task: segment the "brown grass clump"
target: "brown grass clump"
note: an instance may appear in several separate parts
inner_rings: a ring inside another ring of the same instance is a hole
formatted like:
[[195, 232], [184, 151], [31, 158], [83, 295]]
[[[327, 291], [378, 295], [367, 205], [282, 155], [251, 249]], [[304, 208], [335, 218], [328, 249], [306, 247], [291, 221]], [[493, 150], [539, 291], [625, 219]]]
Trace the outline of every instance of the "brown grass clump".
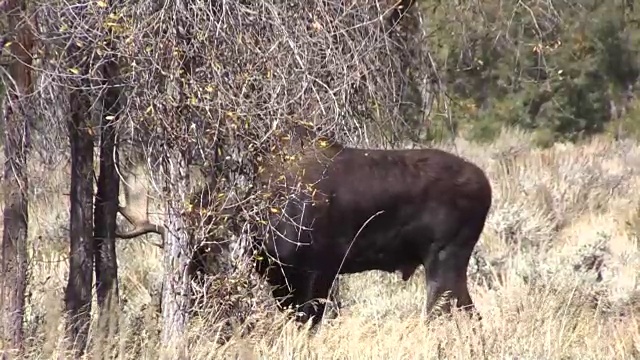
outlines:
[[[252, 307], [247, 326], [220, 326], [219, 308], [213, 307], [194, 320], [187, 337], [192, 359], [240, 358], [245, 359], [352, 358], [419, 359], [452, 358], [549, 359], [554, 358], [631, 359], [640, 357], [640, 271], [640, 191], [640, 145], [633, 142], [610, 142], [598, 138], [581, 145], [558, 144], [546, 150], [533, 149], [528, 135], [513, 131], [503, 131], [502, 136], [491, 146], [479, 146], [461, 140], [446, 148], [474, 160], [486, 170], [494, 188], [494, 205], [469, 269], [472, 295], [484, 320], [476, 325], [460, 314], [426, 324], [420, 317], [425, 298], [424, 277], [420, 271], [408, 282], [402, 282], [399, 276], [375, 271], [342, 277], [342, 300], [344, 307], [337, 318], [328, 320], [311, 338], [265, 300]], [[67, 169], [61, 166], [44, 170], [31, 163], [34, 190], [30, 216], [31, 264], [27, 326], [29, 331], [28, 358], [49, 358], [58, 357], [62, 348], [62, 290], [66, 280], [67, 256]], [[154, 359], [172, 355], [169, 347], [158, 344], [157, 295], [161, 275], [160, 250], [147, 240], [121, 241], [118, 248], [123, 309], [122, 337], [113, 340], [114, 348], [109, 357], [129, 359]], [[236, 286], [225, 281], [224, 286]]]

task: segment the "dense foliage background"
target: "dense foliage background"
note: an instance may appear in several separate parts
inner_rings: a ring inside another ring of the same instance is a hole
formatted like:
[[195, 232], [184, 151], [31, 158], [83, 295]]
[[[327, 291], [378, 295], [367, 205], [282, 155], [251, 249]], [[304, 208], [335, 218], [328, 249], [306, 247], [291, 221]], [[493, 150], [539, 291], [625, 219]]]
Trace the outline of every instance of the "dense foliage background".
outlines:
[[[396, 103], [402, 110], [403, 120], [424, 140], [459, 135], [485, 141], [493, 139], [502, 126], [515, 126], [534, 131], [543, 146], [559, 139], [577, 140], [594, 133], [606, 132], [614, 136], [637, 136], [640, 130], [633, 119], [637, 112], [636, 98], [639, 69], [640, 26], [639, 11], [632, 1], [622, 0], [603, 1], [595, 0], [565, 1], [441, 1], [419, 0], [400, 25], [401, 38], [408, 42], [404, 63], [396, 65], [406, 69], [409, 80]], [[116, 28], [115, 35], [125, 32], [126, 28]], [[292, 12], [313, 7], [305, 5]], [[441, 96], [426, 95], [432, 90]], [[116, 25], [107, 23], [106, 30]], [[392, 129], [398, 125], [386, 124]]]

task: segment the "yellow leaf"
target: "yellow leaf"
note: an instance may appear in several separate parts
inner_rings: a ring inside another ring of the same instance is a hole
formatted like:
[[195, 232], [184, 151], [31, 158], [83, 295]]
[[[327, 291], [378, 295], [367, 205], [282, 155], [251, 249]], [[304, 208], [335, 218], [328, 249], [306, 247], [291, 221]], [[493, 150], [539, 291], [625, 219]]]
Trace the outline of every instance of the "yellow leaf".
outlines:
[[106, 8], [108, 6], [107, 3], [101, 0], [100, 0], [96, 2], [97, 6], [102, 8]]
[[153, 109], [154, 110], [152, 105], [151, 105], [146, 109], [145, 114], [149, 114], [153, 113]]
[[314, 124], [310, 122], [306, 121], [300, 121], [300, 124], [312, 127], [314, 126]]
[[8, 48], [12, 43], [11, 41], [7, 41], [4, 45], [5, 48]]
[[214, 91], [214, 87], [210, 85], [208, 85], [205, 90], [208, 92], [212, 92]]
[[281, 211], [278, 209], [273, 207], [269, 209], [271, 210], [270, 211], [273, 213], [278, 213]]
[[77, 75], [78, 73], [79, 75], [79, 69], [77, 68], [70, 68], [68, 69], [69, 71], [70, 72]]
[[192, 96], [190, 100], [191, 104], [194, 105], [197, 103], [197, 100], [195, 96]]

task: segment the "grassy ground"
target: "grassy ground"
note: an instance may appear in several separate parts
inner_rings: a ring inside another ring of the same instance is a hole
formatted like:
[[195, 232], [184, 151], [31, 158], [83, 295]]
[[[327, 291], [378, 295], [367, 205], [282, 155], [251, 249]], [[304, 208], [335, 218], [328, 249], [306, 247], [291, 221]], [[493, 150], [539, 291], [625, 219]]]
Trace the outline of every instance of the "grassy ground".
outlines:
[[[484, 319], [478, 325], [460, 315], [426, 324], [420, 318], [425, 296], [424, 277], [421, 271], [405, 284], [398, 274], [371, 272], [342, 277], [342, 295], [345, 307], [337, 318], [328, 320], [314, 337], [309, 338], [275, 310], [266, 308], [253, 314], [257, 322], [253, 332], [244, 337], [235, 336], [221, 346], [216, 343], [216, 334], [196, 320], [190, 332], [191, 359], [240, 358], [244, 359], [347, 358], [430, 359], [434, 358], [565, 359], [631, 359], [640, 357], [640, 246], [638, 239], [640, 228], [640, 145], [633, 142], [614, 143], [601, 139], [577, 146], [559, 144], [548, 150], [533, 150], [528, 136], [509, 130], [493, 144], [482, 147], [459, 140], [451, 150], [468, 157], [486, 169], [494, 188], [494, 202], [490, 217], [469, 269], [471, 294]], [[27, 324], [30, 338], [29, 357], [45, 359], [60, 356], [62, 329], [61, 311], [66, 274], [68, 251], [66, 243], [68, 185], [66, 167], [37, 171], [42, 165], [34, 163], [32, 167], [33, 200], [31, 204], [30, 229], [32, 265]], [[125, 306], [122, 337], [116, 342], [119, 352], [112, 357], [154, 359], [171, 352], [156, 343], [158, 327], [153, 304], [160, 275], [160, 250], [144, 239], [119, 242], [120, 282]]]

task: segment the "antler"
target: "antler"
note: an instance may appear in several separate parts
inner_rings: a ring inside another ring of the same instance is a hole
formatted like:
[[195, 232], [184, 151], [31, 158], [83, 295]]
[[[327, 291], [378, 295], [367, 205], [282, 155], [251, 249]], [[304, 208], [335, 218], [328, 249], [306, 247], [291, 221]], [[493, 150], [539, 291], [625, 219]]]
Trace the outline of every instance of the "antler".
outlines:
[[132, 230], [124, 232], [116, 231], [116, 236], [123, 239], [129, 239], [149, 233], [155, 233], [161, 235], [164, 239], [165, 231], [164, 226], [156, 224], [150, 222], [149, 219], [134, 213], [130, 208], [126, 207], [119, 207], [119, 213], [122, 214], [125, 219], [135, 226]]
[[[130, 239], [150, 233], [159, 234], [164, 239], [166, 230], [164, 226], [152, 223], [148, 217], [148, 192], [142, 181], [144, 175], [139, 168], [135, 168], [128, 172], [123, 173], [123, 190], [126, 203], [125, 207], [119, 206], [119, 213], [130, 223], [135, 227], [133, 229], [125, 232], [116, 229], [116, 237], [123, 239]], [[164, 245], [157, 245], [161, 247]]]

